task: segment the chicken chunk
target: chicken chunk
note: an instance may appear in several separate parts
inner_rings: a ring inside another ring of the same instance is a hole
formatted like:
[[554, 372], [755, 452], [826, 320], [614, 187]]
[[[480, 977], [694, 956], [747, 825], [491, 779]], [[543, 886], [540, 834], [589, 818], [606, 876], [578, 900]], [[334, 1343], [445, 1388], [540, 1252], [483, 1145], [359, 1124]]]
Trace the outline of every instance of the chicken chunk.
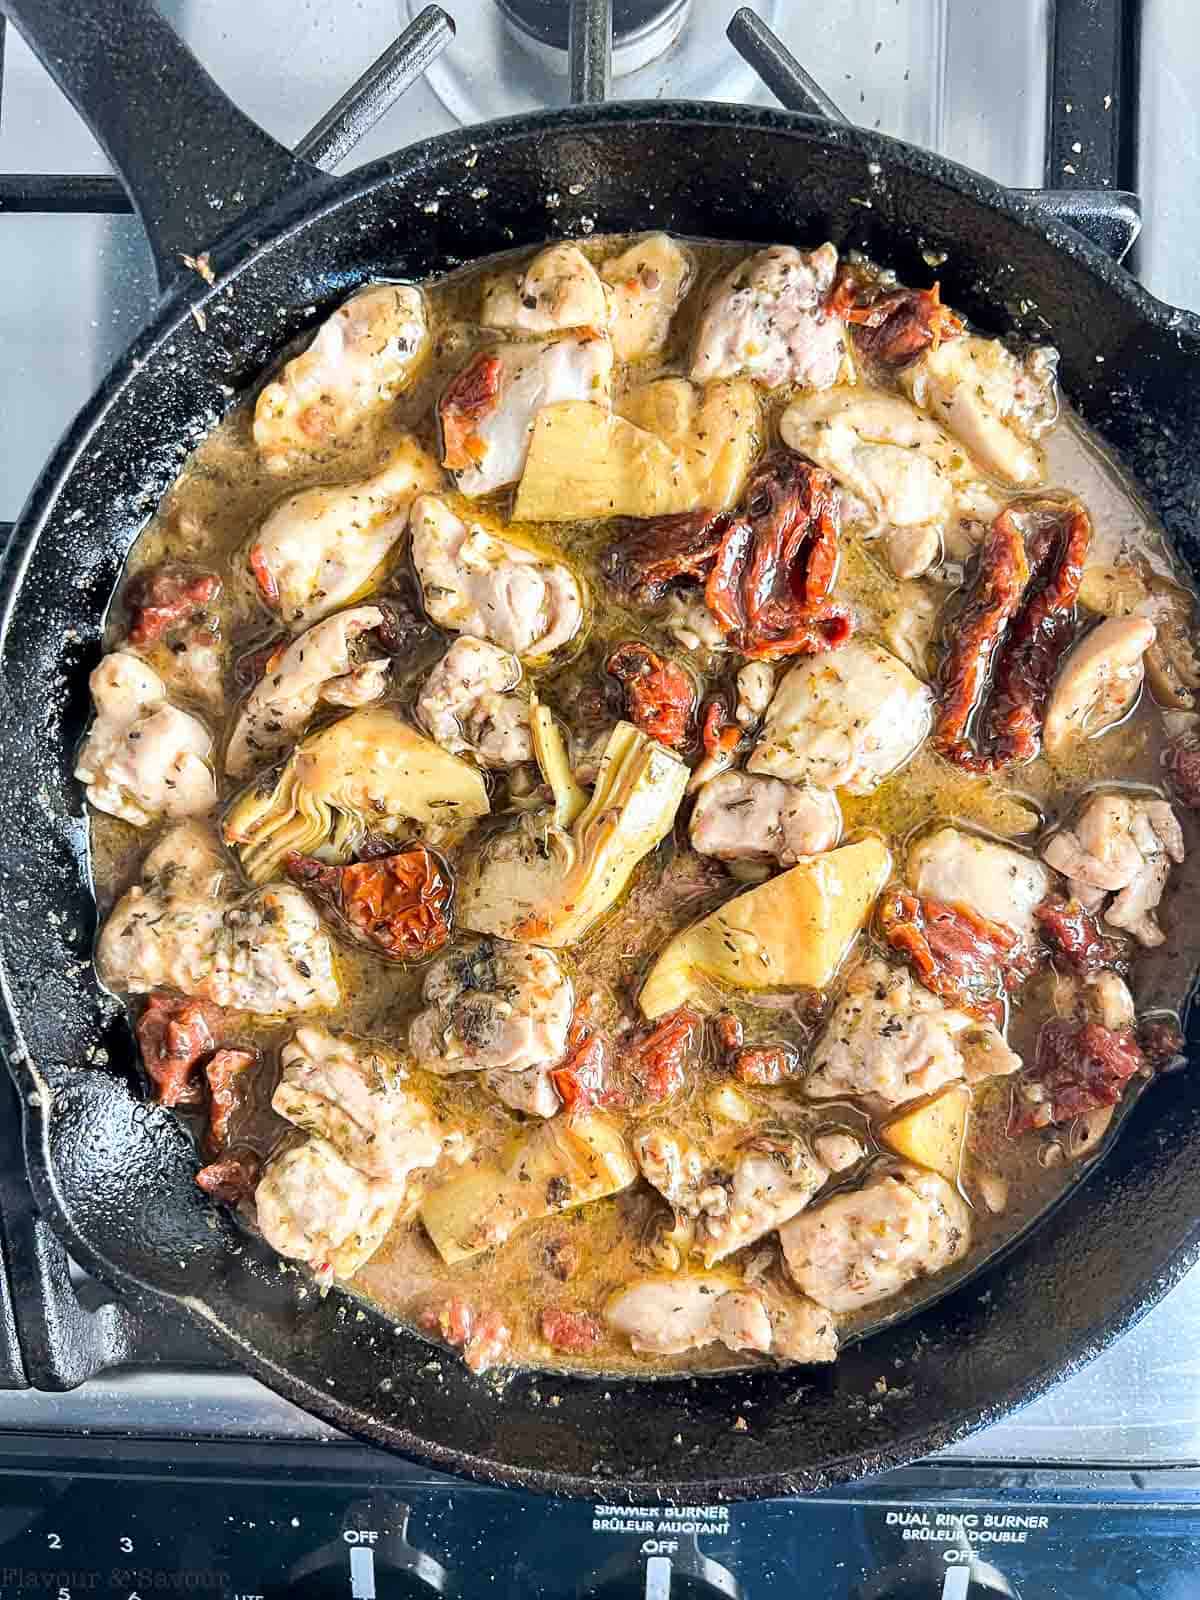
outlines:
[[314, 624], [289, 645], [279, 648], [266, 662], [262, 678], [249, 695], [238, 716], [225, 755], [225, 768], [233, 777], [245, 777], [256, 768], [272, 765], [301, 734], [319, 705], [359, 706], [381, 697], [388, 687], [390, 662], [384, 657], [362, 658], [365, 638], [384, 624], [385, 615], [378, 607], [359, 606]]
[[1027, 489], [1044, 482], [1044, 464], [1035, 443], [1057, 417], [1056, 381], [1057, 351], [1042, 347], [1021, 360], [999, 340], [965, 336], [943, 341], [930, 348], [900, 374], [900, 382], [914, 402], [937, 417], [965, 447], [983, 470], [1005, 483]]
[[1155, 624], [1143, 616], [1129, 616], [1105, 620], [1070, 651], [1060, 669], [1046, 709], [1043, 730], [1043, 746], [1052, 756], [1067, 747], [1074, 739], [1096, 737], [1121, 721], [1139, 698], [1145, 674], [1144, 655], [1156, 642]]
[[446, 1133], [419, 1089], [404, 1080], [394, 1061], [365, 1042], [334, 1035], [325, 1028], [310, 1024], [300, 1027], [281, 1051], [281, 1076], [272, 1098], [272, 1109], [287, 1121], [328, 1143], [342, 1159], [368, 1177], [386, 1179], [400, 1187], [412, 1172], [434, 1166], [448, 1143], [462, 1143], [461, 1135]]
[[772, 390], [791, 383], [814, 389], [826, 389], [839, 381], [848, 366], [848, 343], [844, 324], [824, 306], [837, 268], [837, 250], [827, 243], [809, 254], [788, 246], [773, 246], [743, 261], [722, 278], [711, 295], [700, 322], [691, 371], [693, 381], [703, 382], [745, 374]]
[[1088, 910], [1098, 910], [1109, 893], [1115, 895], [1103, 913], [1108, 925], [1127, 931], [1148, 948], [1163, 944], [1165, 936], [1154, 915], [1164, 890], [1172, 862], [1182, 863], [1186, 851], [1179, 822], [1168, 802], [1119, 792], [1095, 795], [1086, 803], [1073, 825], [1055, 832], [1042, 851], [1044, 860], [1070, 880], [1070, 891]]
[[393, 399], [411, 383], [428, 346], [428, 328], [422, 295], [418, 289], [394, 284], [372, 284], [358, 291], [322, 325], [306, 351], [286, 364], [279, 378], [265, 386], [256, 403], [253, 434], [262, 462], [271, 473], [282, 473], [328, 454], [346, 443], [363, 420], [386, 409]]
[[920, 898], [938, 900], [950, 905], [964, 905], [987, 920], [1006, 926], [1028, 941], [1033, 941], [1035, 929], [1034, 908], [1045, 899], [1051, 887], [1051, 877], [1038, 861], [1013, 848], [951, 826], [943, 826], [920, 840], [909, 850], [906, 873], [908, 884]]
[[710, 1150], [701, 1150], [682, 1135], [661, 1127], [643, 1131], [635, 1141], [635, 1156], [642, 1174], [678, 1213], [697, 1223], [695, 1247], [708, 1267], [757, 1240], [802, 1210], [825, 1184], [830, 1175], [801, 1134], [783, 1129], [763, 1129], [733, 1143], [719, 1139]]
[[751, 1350], [765, 1353], [771, 1349], [772, 1327], [764, 1298], [757, 1290], [745, 1288], [737, 1279], [718, 1276], [676, 1275], [669, 1277], [641, 1279], [615, 1293], [608, 1301], [603, 1315], [611, 1328], [628, 1338], [635, 1352], [665, 1355], [679, 1354], [719, 1341], [732, 1351]]
[[418, 494], [438, 488], [442, 480], [437, 464], [412, 440], [405, 440], [395, 449], [386, 467], [372, 478], [355, 483], [312, 488], [287, 498], [266, 517], [249, 549], [248, 561], [263, 602], [293, 631], [304, 628], [357, 599], [370, 587], [407, 527], [409, 509]]
[[691, 844], [699, 853], [727, 860], [776, 860], [780, 866], [793, 866], [800, 857], [835, 849], [841, 834], [841, 811], [835, 794], [829, 790], [790, 784], [774, 778], [729, 771], [710, 780], [700, 790], [689, 825]]
[[483, 1073], [484, 1086], [505, 1105], [526, 1115], [547, 1118], [557, 1115], [562, 1103], [548, 1070], [536, 1068], [523, 1071], [494, 1070]]
[[691, 254], [665, 233], [657, 232], [644, 236], [620, 254], [602, 263], [600, 276], [609, 288], [609, 326], [616, 358], [621, 361], [635, 361], [660, 352], [667, 341], [671, 320], [689, 290], [695, 270]]
[[100, 935], [96, 960], [101, 979], [117, 992], [140, 993], [168, 989], [227, 1008], [267, 1014], [291, 1014], [333, 1007], [339, 999], [330, 943], [315, 909], [300, 890], [287, 885], [261, 889], [241, 898], [229, 893], [215, 843], [208, 849], [193, 826], [186, 824], [168, 834], [145, 859], [143, 884], [130, 888], [117, 903]]
[[540, 251], [523, 271], [501, 273], [487, 281], [483, 287], [480, 322], [485, 327], [532, 335], [548, 335], [575, 329], [603, 330], [610, 321], [610, 297], [597, 271], [577, 245], [560, 241]]
[[812, 1300], [836, 1313], [850, 1313], [896, 1294], [912, 1280], [942, 1271], [966, 1254], [971, 1236], [968, 1205], [943, 1177], [907, 1164], [873, 1177], [860, 1189], [838, 1195], [792, 1220], [779, 1231], [788, 1272], [796, 1286]]
[[944, 550], [960, 559], [976, 545], [979, 528], [994, 517], [1000, 505], [959, 442], [900, 396], [842, 386], [826, 393], [800, 396], [784, 412], [779, 427], [784, 443], [822, 465], [852, 495], [845, 508], [847, 524], [860, 523], [866, 537], [882, 537], [895, 576], [905, 579], [918, 576], [939, 561]]
[[443, 465], [455, 473], [458, 488], [470, 498], [488, 494], [518, 480], [523, 472], [535, 420], [542, 407], [563, 401], [582, 400], [606, 405], [610, 402], [613, 353], [609, 339], [588, 331], [540, 344], [501, 345], [478, 357], [448, 387], [439, 405], [444, 445]]
[[468, 950], [456, 950], [438, 960], [427, 972], [422, 993], [426, 1008], [409, 1025], [409, 1046], [420, 1065], [438, 1074], [485, 1069], [502, 1069], [511, 1073], [554, 1064], [564, 1056], [574, 1004], [574, 986], [551, 952], [537, 947], [485, 941]]
[[518, 657], [483, 640], [465, 634], [456, 640], [428, 677], [418, 699], [415, 718], [442, 747], [454, 754], [473, 753], [481, 765], [492, 768], [514, 767], [533, 758], [529, 698], [516, 692], [524, 674]]
[[546, 656], [571, 640], [579, 630], [584, 613], [581, 585], [569, 568], [507, 538], [495, 536], [477, 524], [469, 527], [438, 498], [422, 495], [413, 506], [411, 544], [413, 558], [429, 615], [438, 625], [452, 631], [470, 634], [521, 656]]
[[331, 1144], [320, 1138], [311, 1138], [269, 1162], [255, 1192], [257, 1219], [264, 1238], [279, 1254], [310, 1265], [322, 1286], [336, 1278], [349, 1279], [376, 1251], [392, 1225], [403, 1198], [403, 1187], [380, 1178], [371, 1179], [344, 1161]]
[[804, 1088], [808, 1096], [821, 1099], [866, 1098], [886, 1110], [965, 1078], [969, 1081], [1020, 1070], [1021, 1058], [1010, 1050], [995, 1027], [949, 1007], [911, 978], [907, 972], [873, 958], [856, 967], [814, 1050]]
[[770, 702], [761, 736], [747, 763], [748, 771], [825, 788], [844, 788], [849, 794], [869, 794], [908, 761], [928, 736], [932, 719], [933, 693], [901, 662], [876, 642], [855, 638], [836, 652], [801, 659], [784, 677]]
[[201, 721], [167, 702], [164, 682], [141, 658], [122, 650], [105, 656], [88, 679], [97, 715], [77, 758], [75, 776], [85, 784], [91, 806], [141, 828], [163, 819], [205, 815], [217, 803], [212, 763], [212, 739]]

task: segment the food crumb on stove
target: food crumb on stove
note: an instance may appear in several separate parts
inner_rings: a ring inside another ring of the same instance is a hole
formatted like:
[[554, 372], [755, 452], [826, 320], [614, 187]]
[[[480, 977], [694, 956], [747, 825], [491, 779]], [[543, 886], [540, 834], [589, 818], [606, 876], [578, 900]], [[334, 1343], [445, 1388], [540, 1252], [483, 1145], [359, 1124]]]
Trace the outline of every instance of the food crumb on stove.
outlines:
[[734, 1431], [743, 1432], [747, 1432], [749, 1426], [747, 1421], [744, 1416], [739, 1415], [735, 1420], [733, 1426]]

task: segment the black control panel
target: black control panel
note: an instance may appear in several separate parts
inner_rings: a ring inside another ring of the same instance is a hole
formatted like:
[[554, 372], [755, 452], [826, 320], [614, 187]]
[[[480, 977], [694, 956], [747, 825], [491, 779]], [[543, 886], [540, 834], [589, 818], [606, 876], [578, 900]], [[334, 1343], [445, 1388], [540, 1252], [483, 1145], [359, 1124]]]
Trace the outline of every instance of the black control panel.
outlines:
[[1200, 1600], [1200, 1472], [1144, 1477], [1108, 1472], [1072, 1479], [1057, 1473], [998, 1474], [992, 1469], [913, 1469], [841, 1493], [739, 1506], [557, 1501], [435, 1478], [358, 1447], [102, 1444], [66, 1457], [26, 1440], [14, 1455], [0, 1442], [0, 1600], [164, 1600], [168, 1596], [202, 1600], [453, 1600], [784, 1600]]

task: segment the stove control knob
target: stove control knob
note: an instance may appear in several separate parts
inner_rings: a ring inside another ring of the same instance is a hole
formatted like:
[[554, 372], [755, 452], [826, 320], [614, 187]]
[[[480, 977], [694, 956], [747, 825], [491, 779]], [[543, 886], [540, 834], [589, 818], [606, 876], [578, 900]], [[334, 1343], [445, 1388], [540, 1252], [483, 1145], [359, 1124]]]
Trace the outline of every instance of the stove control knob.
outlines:
[[742, 1588], [728, 1568], [699, 1551], [696, 1535], [680, 1541], [678, 1550], [669, 1554], [623, 1553], [582, 1580], [576, 1591], [577, 1600], [742, 1600]]
[[902, 1577], [884, 1578], [877, 1586], [869, 1583], [856, 1592], [854, 1600], [1021, 1600], [1018, 1591], [993, 1565], [977, 1561], [947, 1568], [929, 1565], [922, 1570], [910, 1571]]
[[453, 1593], [448, 1570], [434, 1557], [414, 1547], [408, 1540], [409, 1507], [377, 1493], [351, 1504], [342, 1518], [342, 1535], [298, 1561], [286, 1577], [287, 1594], [301, 1600], [432, 1600]]

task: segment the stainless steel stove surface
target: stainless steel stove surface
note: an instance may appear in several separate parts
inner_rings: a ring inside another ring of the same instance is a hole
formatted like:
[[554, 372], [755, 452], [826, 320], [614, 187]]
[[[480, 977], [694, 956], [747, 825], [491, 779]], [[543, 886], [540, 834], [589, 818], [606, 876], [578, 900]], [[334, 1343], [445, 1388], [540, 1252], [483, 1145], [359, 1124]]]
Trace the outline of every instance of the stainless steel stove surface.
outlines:
[[[1075, 185], [1097, 162], [1102, 182], [1141, 189], [1147, 223], [1131, 265], [1153, 291], [1179, 305], [1200, 306], [1200, 156], [1193, 114], [1200, 99], [1200, 55], [1194, 10], [1182, 0], [1143, 0], [1135, 53], [1120, 0], [1110, 0], [1084, 93], [1054, 104], [1049, 67], [1054, 0], [1012, 0], [1002, 7], [948, 0], [832, 0], [819, 8], [764, 0], [749, 9], [770, 24], [850, 119], [937, 149], [1012, 186]], [[6, 400], [0, 425], [0, 520], [13, 518], [56, 437], [153, 305], [154, 285], [148, 251], [130, 215], [48, 212], [0, 182], [0, 367]], [[1081, 1373], [928, 1465], [945, 1486], [960, 1463], [1067, 1465], [1082, 1468], [1159, 1469], [1200, 1464], [1200, 1275], [1192, 1274], [1134, 1330]], [[278, 1450], [339, 1436], [192, 1344], [162, 1348], [133, 1322], [112, 1340], [112, 1349], [133, 1359], [62, 1394], [19, 1386], [0, 1391], [0, 1485], [19, 1481], [22, 1433], [39, 1435], [44, 1455], [88, 1436], [279, 1441]], [[164, 0], [163, 9], [224, 88], [274, 135], [292, 144], [411, 19], [410, 0], [252, 0]], [[459, 24], [457, 38], [430, 70], [356, 147], [355, 163], [457, 124], [568, 98], [565, 58], [547, 41], [544, 14], [566, 9], [539, 0], [447, 0]], [[733, 5], [709, 0], [625, 6], [629, 29], [617, 48], [614, 97], [700, 96], [771, 104], [772, 96], [723, 36]], [[0, 173], [106, 174], [105, 159], [76, 115], [10, 27], [0, 104]], [[956, 1574], [946, 1540], [929, 1537], [943, 1556], [910, 1592], [964, 1596], [1017, 1594], [976, 1568]], [[675, 1557], [675, 1589], [647, 1564], [656, 1553], [641, 1542], [636, 1593], [734, 1592], [713, 1575], [679, 1565], [686, 1538], [660, 1554]], [[1200, 1581], [1184, 1559], [1191, 1587], [1108, 1588], [1112, 1594], [1200, 1595]], [[364, 1559], [349, 1569], [352, 1596], [371, 1600], [376, 1590]], [[263, 1590], [252, 1564], [228, 1577], [229, 1593]], [[339, 1562], [355, 1541], [352, 1518], [332, 1534]], [[358, 1462], [368, 1455], [343, 1441], [322, 1462]], [[25, 1335], [26, 1370], [37, 1379], [41, 1345]], [[26, 1241], [50, 1250], [34, 1219], [25, 1217]], [[380, 1482], [400, 1470], [372, 1454]], [[143, 1578], [112, 1585], [134, 1600]], [[292, 1585], [312, 1587], [311, 1562]], [[1064, 1491], [1085, 1479], [1046, 1479]], [[85, 1303], [97, 1300], [95, 1285], [82, 1285]], [[0, 1569], [0, 1588], [22, 1585]], [[19, 1226], [5, 1217], [9, 1248]], [[306, 1472], [318, 1457], [295, 1458]]]

